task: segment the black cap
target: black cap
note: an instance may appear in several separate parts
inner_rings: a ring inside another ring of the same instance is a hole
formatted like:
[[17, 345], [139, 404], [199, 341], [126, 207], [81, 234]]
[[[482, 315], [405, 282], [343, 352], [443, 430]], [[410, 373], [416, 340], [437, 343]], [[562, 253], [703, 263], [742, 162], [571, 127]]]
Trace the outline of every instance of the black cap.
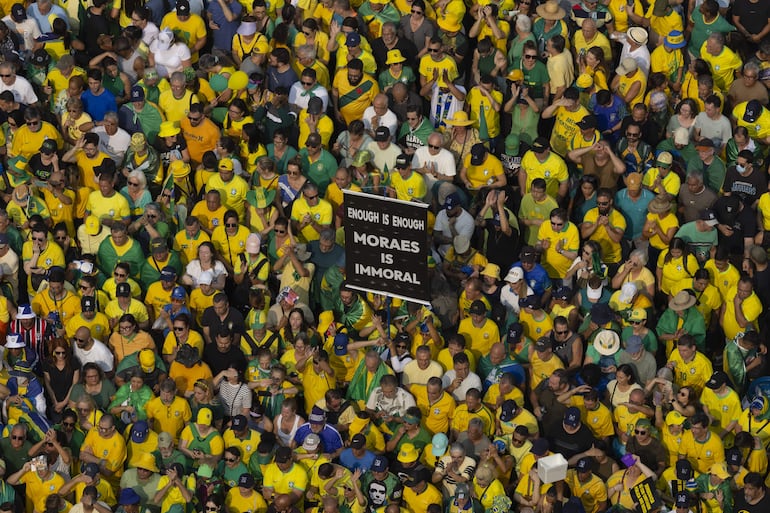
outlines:
[[534, 347], [536, 351], [545, 351], [552, 348], [552, 344], [551, 340], [547, 337], [544, 336], [539, 338], [536, 342]]
[[57, 145], [55, 141], [51, 139], [45, 139], [42, 143], [40, 150], [40, 152], [49, 155], [55, 153], [57, 149]]
[[692, 464], [686, 459], [681, 459], [676, 462], [675, 466], [675, 470], [676, 476], [678, 480], [687, 481], [693, 477], [693, 471]]
[[738, 466], [742, 465], [743, 461], [743, 457], [740, 449], [736, 447], [732, 447], [725, 451], [725, 457], [727, 465], [733, 465]]
[[572, 296], [572, 288], [565, 286], [561, 286], [556, 289], [554, 293], [554, 298], [568, 301]]
[[470, 161], [471, 165], [477, 166], [482, 164], [487, 154], [487, 149], [483, 143], [475, 143], [471, 148], [471, 157]]
[[376, 129], [375, 134], [375, 141], [382, 142], [387, 141], [390, 137], [390, 131], [388, 127], [384, 126], [381, 126]]
[[354, 449], [360, 449], [365, 447], [366, 443], [366, 438], [363, 434], [359, 433], [355, 435], [351, 438], [350, 447]]
[[116, 291], [116, 297], [130, 297], [131, 295], [131, 289], [129, 284], [125, 282], [117, 284]]
[[486, 315], [487, 311], [486, 305], [482, 301], [478, 300], [474, 300], [470, 306], [469, 311], [470, 314]]
[[188, 16], [190, 15], [190, 4], [188, 0], [177, 0], [176, 7], [177, 15]]
[[249, 473], [247, 472], [240, 475], [238, 479], [238, 486], [246, 488], [253, 488], [255, 485], [255, 478]]
[[285, 463], [291, 461], [293, 457], [293, 451], [288, 447], [280, 447], [276, 450], [275, 457], [275, 463]]
[[520, 259], [522, 262], [531, 263], [535, 262], [537, 258], [537, 252], [533, 247], [529, 246], [525, 246], [522, 250], [520, 255]]
[[404, 169], [408, 168], [410, 164], [410, 160], [408, 155], [404, 154], [400, 154], [396, 159], [395, 168], [398, 169]]
[[14, 21], [18, 23], [22, 21], [27, 19], [26, 11], [22, 3], [13, 4], [11, 11], [11, 17]]
[[760, 117], [763, 108], [761, 103], [757, 100], [752, 100], [747, 103], [743, 117], [744, 122], [753, 123]]
[[40, 66], [44, 66], [51, 62], [51, 58], [49, 53], [44, 49], [40, 48], [34, 52], [32, 56], [32, 60], [33, 64]]
[[593, 464], [593, 457], [583, 457], [578, 460], [576, 464], [576, 468], [578, 472], [586, 472], [591, 471]]
[[531, 149], [536, 153], [540, 153], [545, 151], [549, 149], [550, 147], [549, 141], [543, 137], [538, 137], [533, 143]]
[[705, 385], [708, 388], [714, 390], [719, 389], [723, 385], [728, 383], [728, 377], [725, 372], [719, 370], [715, 370], [710, 378]]
[[81, 307], [82, 311], [87, 312], [92, 312], [96, 310], [95, 299], [93, 296], [84, 296], [81, 300]]
[[231, 427], [234, 431], [240, 431], [248, 427], [248, 422], [245, 416], [241, 414], [235, 416], [232, 420]]
[[432, 475], [430, 471], [425, 467], [419, 467], [407, 480], [405, 484], [411, 488], [416, 486], [423, 482], [430, 482]]
[[695, 144], [696, 149], [697, 148], [715, 148], [715, 145], [713, 141], [709, 138], [703, 138]]
[[514, 400], [508, 399], [503, 402], [501, 406], [500, 420], [504, 422], [508, 422], [512, 420], [514, 416], [517, 406]]
[[598, 124], [596, 116], [591, 114], [584, 116], [582, 120], [577, 123], [578, 128], [582, 130], [595, 129], [597, 128]]

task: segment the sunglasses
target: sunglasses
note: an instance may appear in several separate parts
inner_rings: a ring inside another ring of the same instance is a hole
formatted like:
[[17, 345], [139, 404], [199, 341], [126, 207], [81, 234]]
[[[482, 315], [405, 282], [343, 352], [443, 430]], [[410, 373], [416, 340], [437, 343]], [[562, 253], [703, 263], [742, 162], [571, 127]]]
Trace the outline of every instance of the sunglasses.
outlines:
[[[39, 120], [37, 121], [27, 121], [26, 124], [28, 126], [35, 126], [41, 123], [40, 122]], [[1, 75], [5, 77], [7, 75]]]
[[82, 339], [77, 337], [73, 337], [72, 341], [83, 343], [87, 343], [88, 341], [88, 339]]
[[286, 230], [279, 230], [275, 229], [274, 232], [280, 234], [285, 234], [286, 232]]
[[558, 335], [565, 335], [569, 333], [569, 331], [567, 330], [563, 331], [556, 331], [554, 332]]
[[32, 237], [31, 239], [34, 241], [43, 242], [45, 239], [44, 238]]
[[636, 325], [640, 325], [644, 323], [644, 321], [640, 320], [636, 321], [630, 321], [630, 323]]
[[237, 459], [233, 458], [224, 458], [225, 461], [229, 463], [233, 463], [237, 461]]
[[436, 145], [430, 145], [429, 143], [428, 147], [431, 149], [437, 150], [441, 149], [441, 147]]
[[228, 227], [236, 227], [239, 225], [236, 223], [225, 223], [225, 226]]
[[405, 345], [397, 345], [396, 348], [399, 349], [405, 349], [408, 347]]
[[643, 435], [647, 434], [647, 431], [645, 430], [635, 430], [635, 434], [639, 435]]
[[303, 81], [300, 83], [304, 86], [312, 86], [313, 84], [313, 82], [307, 82]]
[[537, 58], [537, 56], [535, 55], [524, 55], [523, 58], [527, 60], [533, 60]]
[[626, 133], [627, 137], [639, 137], [640, 135], [640, 133]]
[[197, 117], [192, 116], [188, 116], [188, 119], [192, 122], [198, 122], [202, 120], [203, 118], [203, 116]]
[[431, 53], [437, 53], [441, 52], [441, 50], [440, 48], [436, 49], [434, 48], [430, 48], [427, 50]]
[[[23, 440], [26, 438], [22, 436], [11, 436], [12, 439], [17, 440]], [[2, 75], [5, 76], [7, 75]]]
[[115, 272], [114, 275], [116, 277], [120, 277], [122, 278], [127, 277], [127, 274], [123, 273], [121, 273]]
[[62, 427], [66, 427], [71, 428], [75, 426], [75, 423], [61, 422]]
[[12, 74], [0, 74], [0, 77], [5, 78], [9, 78], [13, 76]]
[[173, 329], [174, 331], [179, 332], [184, 331], [186, 328], [183, 326], [174, 326]]
[[54, 351], [54, 354], [57, 355], [66, 355], [66, 352], [64, 351]]
[[419, 10], [412, 9], [411, 12], [412, 14], [416, 14], [421, 15], [423, 14], [423, 12]]
[[129, 187], [130, 186], [134, 186], [138, 187], [140, 184], [137, 182], [128, 182]]

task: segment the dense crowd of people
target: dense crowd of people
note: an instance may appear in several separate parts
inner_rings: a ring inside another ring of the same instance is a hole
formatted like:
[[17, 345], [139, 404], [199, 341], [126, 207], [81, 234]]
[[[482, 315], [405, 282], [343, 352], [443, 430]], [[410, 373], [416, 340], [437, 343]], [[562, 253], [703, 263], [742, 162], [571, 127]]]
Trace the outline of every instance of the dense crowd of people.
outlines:
[[[770, 329], [770, 191], [768, 184], [770, 53], [770, 2], [762, 0], [297, 0], [5, 1], [0, 2], [0, 154], [3, 170], [0, 186], [0, 423], [0, 513], [606, 513], [764, 513], [769, 511], [770, 383], [765, 335]], [[430, 305], [347, 286], [345, 190], [426, 204]]]

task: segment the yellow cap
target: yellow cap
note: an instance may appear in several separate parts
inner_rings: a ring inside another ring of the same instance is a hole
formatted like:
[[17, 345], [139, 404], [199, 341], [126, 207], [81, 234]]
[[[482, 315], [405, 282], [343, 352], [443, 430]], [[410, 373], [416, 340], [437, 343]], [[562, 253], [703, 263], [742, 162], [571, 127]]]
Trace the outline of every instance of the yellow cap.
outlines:
[[150, 349], [144, 349], [140, 351], [138, 358], [140, 366], [143, 372], [147, 373], [151, 372], [155, 369], [156, 359], [154, 351]]

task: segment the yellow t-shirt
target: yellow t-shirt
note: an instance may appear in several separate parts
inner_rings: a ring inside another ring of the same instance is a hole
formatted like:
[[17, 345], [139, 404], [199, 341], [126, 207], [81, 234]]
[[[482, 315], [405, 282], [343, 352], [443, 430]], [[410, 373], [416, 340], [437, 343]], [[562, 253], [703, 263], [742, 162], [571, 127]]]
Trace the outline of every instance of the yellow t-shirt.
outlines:
[[[654, 220], [661, 228], [664, 233], [668, 232], [673, 227], [678, 229], [679, 225], [678, 218], [674, 215], [669, 213], [665, 218], [661, 218], [659, 214], [648, 213], [646, 217], [647, 220]], [[668, 248], [668, 244], [663, 241], [657, 233], [649, 239], [649, 243], [654, 247], [661, 250], [664, 250]]]
[[[619, 263], [622, 257], [622, 249], [620, 243], [612, 240], [604, 227], [598, 226], [589, 239], [598, 242], [601, 248], [602, 259], [604, 263], [612, 264]], [[624, 217], [617, 209], [612, 209], [609, 215], [609, 220], [608, 227], [619, 229], [624, 231], [627, 225]], [[593, 208], [586, 213], [583, 220], [585, 222], [597, 223], [599, 218], [599, 212], [598, 208]]]
[[206, 191], [219, 190], [221, 202], [225, 208], [235, 210], [238, 214], [240, 220], [245, 220], [245, 205], [246, 195], [249, 189], [247, 182], [242, 178], [238, 176], [234, 176], [231, 180], [225, 183], [218, 173], [211, 176], [206, 184]]
[[666, 294], [673, 295], [680, 282], [690, 281], [695, 273], [699, 268], [697, 260], [694, 256], [690, 255], [685, 263], [683, 256], [672, 258], [667, 262], [665, 261], [670, 250], [664, 249], [658, 257], [657, 266], [662, 269], [662, 279], [660, 285], [660, 290]]
[[721, 271], [717, 268], [714, 260], [710, 259], [704, 264], [704, 268], [709, 272], [711, 284], [717, 288], [722, 298], [726, 298], [730, 290], [736, 286], [740, 277], [740, 273], [736, 267], [728, 263], [727, 270]]
[[565, 368], [560, 358], [554, 354], [552, 356], [548, 361], [542, 361], [536, 351], [532, 350], [530, 357], [531, 371], [531, 388], [534, 390], [544, 380], [549, 378], [555, 370]]
[[538, 241], [548, 241], [549, 245], [543, 256], [542, 264], [550, 277], [559, 279], [564, 277], [572, 264], [572, 260], [557, 251], [557, 245], [561, 242], [562, 250], [571, 252], [578, 251], [580, 244], [580, 235], [576, 226], [572, 223], [567, 221], [560, 231], [555, 231], [550, 222], [543, 222], [540, 226], [538, 233]]
[[255, 490], [250, 490], [248, 498], [242, 495], [239, 487], [235, 487], [228, 490], [225, 500], [225, 505], [228, 512], [235, 513], [265, 513], [267, 510], [267, 504], [261, 494]]
[[88, 449], [95, 457], [105, 460], [106, 468], [113, 472], [113, 476], [119, 478], [123, 473], [123, 465], [127, 456], [125, 440], [118, 432], [114, 431], [111, 437], [106, 439], [99, 435], [98, 428], [94, 427], [89, 431], [84, 440], [81, 451]]
[[590, 113], [583, 106], [579, 106], [574, 112], [569, 110], [563, 106], [559, 106], [554, 113], [555, 122], [550, 139], [550, 144], [553, 151], [563, 157], [566, 156], [569, 145], [579, 130], [577, 123]]
[[708, 431], [708, 439], [704, 442], [699, 442], [694, 439], [691, 431], [687, 431], [683, 434], [681, 444], [678, 451], [679, 455], [684, 455], [690, 462], [695, 470], [700, 473], [707, 473], [713, 464], [725, 461], [723, 441], [714, 433]]
[[152, 399], [145, 404], [145, 412], [152, 428], [156, 433], [167, 432], [172, 435], [175, 441], [178, 440], [180, 434], [186, 425], [192, 418], [192, 413], [188, 402], [180, 397], [175, 397], [170, 405], [166, 405], [161, 401], [160, 396]]
[[429, 81], [433, 79], [434, 71], [438, 71], [438, 79], [436, 83], [439, 87], [448, 87], [443, 78], [443, 71], [447, 70], [447, 78], [451, 83], [459, 76], [455, 60], [447, 55], [440, 61], [434, 61], [430, 54], [425, 54], [420, 60], [418, 70], [420, 75], [424, 77]]
[[521, 160], [521, 167], [527, 172], [526, 193], [530, 192], [532, 181], [537, 178], [543, 178], [547, 183], [546, 192], [552, 199], [558, 197], [559, 187], [562, 182], [566, 182], [569, 178], [567, 167], [563, 159], [555, 153], [551, 152], [544, 162], [540, 162], [533, 151], [528, 151]]
[[586, 513], [598, 513], [599, 504], [607, 500], [607, 487], [600, 477], [592, 475], [588, 482], [584, 483], [579, 480], [576, 469], [571, 469], [567, 471], [566, 483], [568, 484], [573, 495], [579, 499], [583, 505]]
[[714, 81], [715, 88], [721, 91], [729, 91], [730, 87], [735, 79], [735, 74], [742, 66], [741, 58], [729, 48], [725, 46], [720, 54], [716, 56], [712, 55], [706, 50], [707, 42], [704, 42], [700, 50], [700, 56], [710, 67]]
[[42, 481], [36, 472], [28, 472], [21, 476], [19, 481], [26, 486], [27, 499], [34, 506], [34, 511], [39, 512], [45, 511], [45, 503], [47, 498], [50, 494], [57, 493], [65, 483], [64, 477], [52, 471], [47, 480]]
[[158, 100], [158, 105], [166, 120], [178, 123], [189, 114], [189, 109], [192, 104], [199, 103], [198, 97], [188, 90], [185, 91], [181, 99], [175, 98], [172, 90], [168, 90], [161, 93]]
[[90, 193], [86, 207], [87, 213], [95, 216], [102, 220], [109, 219], [119, 221], [130, 218], [130, 208], [128, 202], [124, 196], [117, 192], [110, 197], [105, 197], [100, 190], [95, 190]]
[[120, 318], [124, 314], [129, 313], [135, 316], [137, 322], [142, 323], [150, 320], [146, 306], [139, 300], [132, 298], [131, 297], [129, 305], [125, 310], [119, 306], [118, 299], [111, 300], [105, 310], [105, 315], [110, 319]]
[[59, 69], [55, 67], [50, 70], [46, 76], [46, 82], [50, 84], [53, 89], [52, 97], [57, 98], [60, 92], [66, 90], [69, 85], [69, 80], [74, 76], [81, 76], [87, 84], [86, 73], [82, 68], [75, 66], [69, 76], [70, 77], [65, 77]]
[[333, 88], [338, 94], [338, 106], [340, 112], [347, 123], [357, 119], [363, 119], [363, 115], [365, 111], [372, 103], [375, 96], [380, 93], [378, 83], [371, 77], [364, 73], [360, 82], [356, 85], [351, 85], [348, 80], [347, 75], [347, 69], [341, 69], [336, 72], [333, 81]]
[[[292, 207], [291, 218], [294, 221], [301, 222], [304, 216], [308, 214], [315, 219], [315, 222], [321, 225], [330, 226], [333, 220], [333, 212], [330, 204], [324, 200], [319, 200], [318, 204], [310, 207], [303, 195], [295, 200]], [[320, 234], [309, 224], [300, 231], [300, 239], [306, 242], [320, 239]]]
[[717, 422], [717, 426], [723, 430], [732, 422], [739, 418], [742, 412], [742, 407], [740, 399], [737, 393], [729, 387], [727, 393], [724, 397], [719, 397], [714, 390], [708, 388], [704, 388], [701, 395], [700, 400], [703, 405], [708, 407], [709, 413]]
[[743, 301], [741, 305], [742, 312], [749, 325], [744, 328], [737, 324], [734, 300], [737, 293], [737, 286], [735, 286], [725, 295], [724, 300], [725, 310], [722, 323], [725, 336], [728, 340], [732, 340], [740, 333], [744, 333], [749, 330], [756, 330], [757, 326], [756, 321], [763, 309], [761, 302], [755, 292]]
[[492, 345], [500, 341], [499, 329], [495, 323], [489, 319], [485, 319], [481, 327], [476, 327], [473, 323], [472, 318], [468, 317], [461, 321], [458, 328], [458, 334], [462, 335], [466, 341], [466, 348], [470, 349], [478, 359], [489, 353]]
[[192, 52], [192, 49], [198, 41], [206, 37], [206, 26], [204, 20], [197, 14], [191, 13], [187, 20], [181, 21], [175, 12], [170, 12], [163, 17], [160, 29], [170, 28], [178, 38], [185, 42], [191, 50], [191, 57], [192, 63], [198, 62], [198, 52]]
[[72, 317], [66, 324], [65, 329], [68, 337], [72, 338], [80, 327], [88, 327], [92, 337], [100, 341], [106, 341], [110, 335], [109, 322], [108, 318], [102, 312], [95, 312], [95, 317], [91, 320], [85, 319], [82, 314]]
[[[664, 45], [660, 45], [651, 53], [651, 67], [650, 71], [653, 73], [663, 73], [670, 80], [674, 80], [679, 70], [684, 68], [684, 60], [682, 52], [679, 48], [668, 52]], [[682, 74], [680, 81], [684, 78]]]
[[304, 494], [308, 484], [308, 475], [302, 466], [295, 464], [285, 473], [280, 470], [275, 463], [270, 463], [264, 471], [263, 487], [273, 489], [276, 494], [288, 494], [296, 490]]
[[674, 382], [680, 387], [687, 386], [691, 386], [700, 392], [713, 373], [712, 365], [710, 360], [700, 352], [696, 352], [694, 358], [689, 362], [685, 363], [677, 347], [671, 352], [668, 362], [675, 362], [674, 375]]
[[403, 178], [399, 172], [395, 170], [390, 176], [391, 187], [396, 191], [397, 199], [405, 201], [421, 200], [425, 196], [427, 192], [425, 180], [421, 174], [412, 170], [407, 178]]
[[[478, 89], [482, 86], [477, 86], [472, 88], [466, 97], [466, 102], [470, 107], [470, 119], [474, 121], [477, 127], [481, 127], [481, 117], [482, 109], [489, 137], [493, 138], [500, 134], [500, 111], [493, 109], [490, 100]], [[503, 100], [503, 96], [501, 92], [493, 90], [490, 94], [496, 103], [501, 107]]]
[[63, 139], [61, 133], [51, 124], [42, 120], [40, 129], [36, 132], [32, 132], [27, 125], [22, 125], [14, 134], [9, 156], [22, 156], [28, 160], [35, 154], [39, 152], [44, 140], [51, 139], [55, 141], [59, 150], [63, 149]]
[[467, 178], [471, 185], [471, 189], [478, 189], [485, 186], [490, 185], [495, 182], [495, 177], [505, 175], [501, 161], [492, 154], [488, 154], [483, 163], [479, 165], [472, 165], [471, 162], [472, 155], [470, 153], [465, 156], [463, 164], [466, 169]]

